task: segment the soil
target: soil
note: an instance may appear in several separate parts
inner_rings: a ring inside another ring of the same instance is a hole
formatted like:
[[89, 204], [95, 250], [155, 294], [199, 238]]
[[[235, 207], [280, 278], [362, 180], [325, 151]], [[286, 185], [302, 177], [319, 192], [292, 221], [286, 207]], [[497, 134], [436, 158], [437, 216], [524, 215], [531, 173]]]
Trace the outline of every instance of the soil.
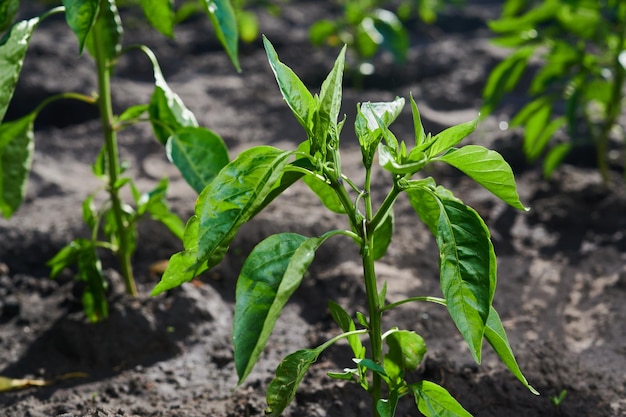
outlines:
[[[140, 243], [134, 261], [141, 296], [133, 299], [124, 294], [114, 259], [104, 258], [104, 269], [111, 284], [109, 320], [96, 324], [87, 324], [81, 311], [78, 288], [69, 271], [50, 281], [45, 262], [74, 237], [87, 234], [81, 220], [81, 201], [100, 184], [90, 172], [101, 143], [99, 121], [93, 109], [69, 100], [51, 105], [37, 120], [35, 157], [25, 202], [15, 217], [0, 222], [0, 376], [56, 380], [47, 387], [33, 387], [0, 394], [0, 414], [7, 417], [28, 416], [211, 416], [216, 417], [263, 416], [264, 391], [279, 360], [291, 351], [319, 344], [337, 332], [325, 304], [331, 298], [352, 312], [366, 308], [357, 253], [340, 239], [328, 241], [319, 251], [310, 272], [285, 309], [265, 351], [250, 378], [237, 388], [230, 340], [235, 281], [245, 255], [265, 236], [282, 231], [294, 231], [312, 236], [344, 225], [343, 219], [327, 213], [304, 186], [295, 186], [241, 230], [224, 262], [199, 279], [155, 298], [148, 295], [158, 280], [150, 266], [180, 250], [180, 243], [160, 225], [147, 221], [140, 227]], [[513, 166], [528, 214], [509, 208], [452, 169], [437, 168], [431, 173], [481, 214], [492, 231], [499, 264], [499, 283], [495, 300], [522, 370], [541, 396], [530, 394], [486, 348], [482, 365], [475, 365], [444, 308], [411, 303], [385, 316], [385, 325], [415, 330], [424, 336], [430, 351], [414, 377], [430, 379], [445, 386], [474, 416], [626, 416], [626, 188], [617, 169], [611, 172], [611, 183], [605, 187], [593, 165], [593, 151], [582, 149], [549, 180], [542, 179], [540, 165], [527, 163], [521, 155], [521, 132], [498, 127], [525, 98], [522, 90], [508, 98], [500, 113], [486, 118], [468, 141], [498, 149]], [[156, 51], [168, 82], [197, 116], [200, 123], [222, 135], [233, 157], [251, 146], [265, 144], [292, 149], [303, 139], [303, 132], [282, 101], [259, 40], [241, 47], [242, 72], [238, 75], [215, 40], [206, 17], [197, 17], [177, 27], [175, 40], [166, 40], [130, 14], [125, 18], [127, 43], [145, 43]], [[499, 16], [500, 1], [468, 1], [464, 8], [446, 10], [434, 26], [412, 23], [412, 47], [406, 65], [396, 67], [386, 54], [376, 58], [376, 73], [361, 80], [346, 74], [343, 111], [348, 119], [342, 144], [344, 165], [350, 174], [359, 176], [359, 150], [349, 133], [358, 101], [385, 101], [412, 93], [419, 105], [426, 128], [432, 132], [475, 117], [488, 72], [506, 52], [490, 46], [485, 20]], [[27, 113], [43, 98], [62, 91], [90, 92], [95, 89], [93, 65], [88, 56], [78, 58], [76, 43], [60, 16], [46, 20], [35, 32], [7, 120]], [[381, 281], [388, 281], [390, 302], [406, 296], [438, 294], [436, 244], [405, 200], [398, 201], [396, 233], [388, 254], [376, 266]], [[276, 17], [259, 10], [261, 31], [273, 42], [281, 58], [313, 89], [319, 87], [338, 50], [311, 47], [306, 30], [313, 21], [337, 13], [328, 1], [290, 1]], [[368, 397], [352, 385], [328, 379], [326, 372], [350, 366], [351, 356], [345, 344], [338, 344], [324, 353], [305, 378], [286, 416], [370, 416]], [[141, 190], [147, 190], [166, 174], [171, 180], [169, 199], [172, 209], [186, 219], [192, 211], [196, 196], [166, 159], [162, 147], [152, 138], [149, 126], [141, 125], [120, 134], [121, 152]], [[120, 60], [113, 85], [116, 111], [148, 100], [152, 90], [151, 68], [144, 56], [134, 52]], [[393, 126], [398, 137], [409, 137], [413, 124], [408, 107]], [[409, 398], [401, 400], [398, 417], [418, 414]], [[382, 193], [388, 185], [381, 174], [375, 178], [375, 192]], [[42, 9], [33, 1], [22, 12], [26, 18]], [[564, 391], [568, 394], [559, 406], [550, 399]], [[81, 378], [61, 379], [69, 373], [85, 373]]]

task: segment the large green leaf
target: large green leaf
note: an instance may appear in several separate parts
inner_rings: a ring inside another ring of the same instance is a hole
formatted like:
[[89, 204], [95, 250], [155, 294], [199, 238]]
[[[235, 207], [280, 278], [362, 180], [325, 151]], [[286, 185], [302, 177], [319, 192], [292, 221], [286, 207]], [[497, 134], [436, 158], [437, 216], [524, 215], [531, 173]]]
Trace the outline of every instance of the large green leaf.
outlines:
[[283, 97], [298, 121], [302, 125], [309, 136], [313, 136], [313, 121], [314, 115], [318, 108], [316, 101], [312, 95], [296, 74], [288, 67], [280, 61], [276, 52], [269, 40], [265, 37], [262, 37], [270, 65], [274, 74]]
[[98, 56], [98, 49], [102, 50], [104, 57], [108, 60], [107, 65], [112, 65], [121, 53], [122, 47], [123, 28], [119, 12], [116, 5], [115, 0], [102, 1], [98, 17], [93, 28], [87, 34], [85, 44], [92, 56]]
[[505, 202], [516, 208], [524, 210], [526, 209], [520, 201], [512, 169], [499, 153], [477, 145], [469, 145], [456, 149], [455, 147], [443, 155], [435, 159], [445, 162], [460, 170]]
[[197, 249], [199, 218], [193, 215], [187, 222], [184, 232], [183, 240], [184, 250], [173, 255], [170, 259], [167, 267], [160, 281], [150, 293], [154, 296], [171, 289], [177, 287], [186, 282], [190, 281], [209, 268], [206, 264], [197, 264]]
[[16, 15], [19, 8], [19, 0], [2, 0], [0, 3], [0, 32], [2, 32], [9, 27], [12, 23]]
[[421, 413], [427, 417], [472, 417], [470, 413], [465, 410], [450, 394], [446, 389], [430, 381], [421, 381], [421, 382], [410, 385], [418, 408]]
[[238, 41], [239, 39], [236, 15], [230, 0], [200, 0], [211, 21], [216, 34], [219, 40], [223, 46], [237, 71], [241, 71], [238, 55]]
[[34, 149], [34, 140], [33, 125], [35, 114], [31, 113], [23, 118], [0, 125], [0, 211], [5, 218], [9, 218], [21, 204], [25, 194], [28, 177], [31, 168]]
[[307, 349], [297, 351], [285, 357], [276, 370], [276, 377], [269, 383], [266, 393], [266, 398], [268, 406], [264, 413], [268, 416], [275, 417], [280, 416], [284, 410], [291, 402], [301, 381], [311, 365], [316, 362], [322, 350], [320, 347], [316, 349]]
[[198, 198], [196, 213], [200, 219], [200, 226], [198, 234], [198, 264], [207, 262], [210, 268], [221, 260], [240, 226], [252, 218], [257, 212], [257, 208], [261, 206], [280, 178], [293, 152], [280, 150], [269, 146], [259, 146], [244, 151], [233, 161], [223, 168], [210, 184], [203, 191]]
[[189, 185], [199, 194], [207, 185], [229, 161], [228, 152], [223, 140], [216, 133], [201, 127], [187, 127], [179, 130], [168, 139], [166, 146], [167, 155], [170, 160], [179, 170]]
[[299, 285], [319, 246], [323, 242], [323, 238], [310, 238], [292, 233], [283, 233], [268, 237], [256, 246], [245, 261], [237, 282], [233, 332], [233, 338], [235, 364], [241, 384], [252, 370], [268, 340], [276, 322], [285, 304]]
[[174, 34], [173, 30], [175, 21], [174, 4], [173, 0], [141, 0], [141, 6], [148, 21], [152, 26], [164, 35], [172, 38]]
[[518, 365], [509, 343], [506, 333], [499, 316], [496, 310], [492, 307], [491, 307], [485, 330], [485, 337], [503, 362], [522, 384], [528, 388], [534, 395], [540, 395], [528, 382], [522, 373]]
[[88, 35], [97, 20], [100, 6], [100, 0], [63, 0], [62, 2], [66, 9], [65, 15], [68, 25], [77, 37], [79, 44], [79, 52], [82, 53]]
[[155, 88], [152, 95], [148, 109], [154, 133], [157, 139], [164, 145], [167, 143], [168, 138], [183, 128], [188, 127], [197, 127], [198, 123], [194, 115], [190, 110], [186, 108], [181, 98], [171, 90], [167, 83], [155, 58], [152, 55], [155, 83]]
[[0, 122], [3, 120], [12, 97], [23, 65], [25, 55], [33, 32], [41, 20], [38, 16], [31, 19], [18, 22], [13, 25], [10, 30], [0, 41]]
[[447, 302], [447, 308], [454, 322], [466, 341], [475, 360], [480, 363], [481, 356], [482, 340], [496, 284], [496, 260], [488, 229], [478, 214], [474, 210], [457, 200], [425, 188], [407, 190], [409, 199], [416, 212], [435, 234], [440, 253], [440, 275], [442, 291]]

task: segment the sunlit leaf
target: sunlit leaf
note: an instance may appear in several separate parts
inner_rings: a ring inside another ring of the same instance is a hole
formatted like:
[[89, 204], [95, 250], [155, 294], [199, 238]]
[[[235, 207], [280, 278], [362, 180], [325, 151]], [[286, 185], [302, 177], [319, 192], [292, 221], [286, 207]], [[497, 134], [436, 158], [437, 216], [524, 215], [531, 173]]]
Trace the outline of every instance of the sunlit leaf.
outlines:
[[410, 385], [419, 411], [426, 417], [472, 417], [470, 413], [465, 410], [450, 394], [446, 389], [430, 381], [422, 381]]
[[172, 38], [174, 34], [173, 30], [175, 21], [174, 4], [173, 0], [141, 0], [141, 6], [148, 21], [152, 26], [164, 35]]
[[239, 38], [237, 21], [235, 13], [230, 0], [200, 0], [211, 21], [217, 37], [226, 51], [231, 61], [239, 72], [241, 69], [238, 56], [238, 44]]
[[512, 169], [500, 154], [496, 152], [477, 145], [467, 145], [457, 149], [454, 148], [436, 159], [447, 163], [460, 170], [505, 202], [518, 209], [525, 210], [525, 208], [520, 201]]

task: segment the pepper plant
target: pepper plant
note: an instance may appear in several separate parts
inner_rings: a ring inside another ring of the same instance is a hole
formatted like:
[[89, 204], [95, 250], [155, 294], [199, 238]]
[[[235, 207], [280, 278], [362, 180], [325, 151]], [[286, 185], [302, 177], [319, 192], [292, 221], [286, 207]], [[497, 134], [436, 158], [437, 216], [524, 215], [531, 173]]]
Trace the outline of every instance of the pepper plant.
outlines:
[[[549, 0], [545, 1], [507, 0], [500, 18], [489, 23], [490, 29], [499, 36], [493, 42], [501, 46], [514, 48], [513, 52], [492, 70], [483, 93], [485, 101], [483, 114], [491, 113], [506, 94], [516, 87], [533, 62], [539, 62], [539, 69], [532, 73], [532, 80], [528, 88], [529, 102], [515, 114], [509, 125], [524, 127], [524, 152], [531, 162], [544, 154], [544, 172], [548, 177], [574, 147], [592, 142], [596, 151], [597, 165], [606, 183], [609, 175], [609, 145], [611, 134], [616, 134], [624, 145], [626, 140], [623, 127], [618, 124], [623, 112], [624, 91], [626, 76], [626, 3], [620, 0], [595, 1], [579, 0]], [[555, 132], [565, 129], [569, 139], [555, 145], [550, 144]], [[624, 174], [626, 179], [626, 161], [623, 161]]]
[[[294, 72], [281, 62], [269, 41], [264, 39], [267, 55], [284, 99], [306, 132], [307, 139], [294, 150], [284, 150], [268, 146], [257, 146], [243, 152], [219, 172], [214, 180], [201, 193], [185, 229], [185, 250], [174, 255], [153, 294], [157, 294], [182, 284], [222, 261], [239, 228], [300, 178], [312, 189], [327, 208], [346, 217], [348, 226], [345, 230], [333, 230], [311, 238], [293, 232], [275, 234], [260, 242], [247, 257], [237, 281], [233, 333], [235, 364], [240, 384], [248, 376], [258, 359], [286, 302], [298, 287], [318, 248], [330, 238], [346, 237], [359, 247], [363, 269], [363, 282], [367, 295], [365, 311], [357, 313], [356, 321], [338, 304], [331, 301], [328, 308], [342, 332], [316, 348], [298, 350], [284, 358], [267, 390], [268, 416], [279, 416], [294, 397], [298, 385], [309, 368], [324, 350], [339, 340], [346, 338], [353, 352], [353, 368], [328, 376], [355, 382], [371, 395], [374, 416], [393, 417], [399, 398], [412, 394], [420, 412], [427, 416], [469, 416], [468, 412], [442, 387], [430, 381], [408, 382], [406, 376], [417, 369], [426, 351], [425, 340], [412, 330], [383, 327], [383, 314], [410, 302], [429, 302], [446, 308], [476, 361], [480, 363], [483, 338], [489, 342], [506, 365], [523, 384], [536, 394], [519, 369], [498, 314], [492, 305], [496, 282], [496, 259], [488, 229], [479, 214], [430, 177], [415, 177], [421, 170], [432, 163], [443, 162], [458, 168], [508, 204], [523, 210], [511, 169], [498, 153], [476, 145], [456, 146], [476, 128], [476, 120], [454, 126], [434, 136], [424, 133], [416, 103], [410, 100], [415, 130], [415, 143], [400, 142], [388, 128], [403, 109], [404, 100], [359, 104], [354, 126], [360, 145], [365, 176], [360, 183], [344, 175], [338, 141], [346, 119], [339, 120], [345, 52], [345, 46], [317, 95], [312, 95]], [[386, 299], [387, 283], [378, 286], [374, 261], [384, 256], [393, 234], [394, 204], [400, 194], [406, 194], [417, 214], [435, 236], [440, 254], [441, 286], [443, 297], [421, 295], [390, 303]], [[372, 198], [371, 183], [376, 158], [391, 179], [390, 190], [376, 208]], [[369, 338], [369, 353], [360, 337]]]
[[[86, 283], [82, 298], [85, 313], [92, 322], [107, 317], [106, 284], [101, 268], [98, 250], [104, 248], [111, 250], [118, 258], [127, 293], [137, 295], [131, 261], [137, 242], [136, 222], [146, 214], [163, 223], [177, 236], [182, 238], [185, 223], [168, 209], [165, 198], [168, 182], [165, 178], [152, 190], [141, 193], [125, 173], [118, 152], [118, 132], [139, 122], [150, 122], [157, 140], [164, 145], [168, 157], [191, 186], [199, 192], [228, 161], [228, 154], [222, 139], [213, 132], [199, 125], [194, 115], [184, 104], [180, 97], [170, 89], [161, 71], [155, 54], [144, 45], [124, 46], [122, 21], [115, 0], [63, 0], [63, 6], [53, 8], [40, 16], [12, 23], [19, 6], [18, 0], [1, 0], [0, 5], [0, 29], [10, 28], [0, 42], [0, 212], [7, 218], [13, 215], [23, 201], [34, 150], [34, 121], [43, 108], [61, 99], [74, 99], [97, 106], [102, 123], [103, 145], [93, 167], [93, 173], [103, 181], [108, 198], [99, 206], [94, 205], [97, 190], [84, 201], [83, 218], [91, 232], [90, 238], [78, 238], [62, 249], [50, 262], [52, 278], [67, 266], [77, 265], [76, 278]], [[55, 14], [64, 14], [68, 25], [77, 38], [79, 55], [87, 50], [96, 65], [97, 91], [93, 96], [78, 92], [68, 92], [48, 97], [30, 113], [16, 120], [8, 121], [3, 120], [16, 86], [32, 34], [41, 21]], [[122, 55], [139, 51], [145, 54], [154, 71], [154, 90], [149, 102], [136, 104], [116, 115], [113, 111], [111, 81], [116, 64]], [[201, 2], [213, 25], [217, 35], [234, 65], [238, 70], [236, 18], [228, 0]], [[166, 36], [173, 36], [175, 14], [173, 2], [169, 0], [140, 1], [148, 23]], [[124, 187], [130, 187], [134, 208], [122, 201], [120, 193]]]

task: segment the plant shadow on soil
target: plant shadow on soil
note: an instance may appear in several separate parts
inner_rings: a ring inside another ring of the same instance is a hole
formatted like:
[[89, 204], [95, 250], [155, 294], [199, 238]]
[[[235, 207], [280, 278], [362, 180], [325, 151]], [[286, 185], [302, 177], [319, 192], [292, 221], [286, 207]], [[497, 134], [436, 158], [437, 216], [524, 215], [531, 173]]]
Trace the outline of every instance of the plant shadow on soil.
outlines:
[[[331, 240], [321, 248], [309, 273], [281, 316], [267, 348], [247, 382], [237, 389], [230, 340], [235, 281], [246, 253], [271, 233], [294, 231], [311, 236], [345, 225], [318, 205], [305, 187], [295, 187], [242, 229], [226, 259], [212, 272], [161, 297], [147, 297], [156, 282], [152, 266], [181, 247], [162, 227], [149, 222], [141, 226], [135, 263], [141, 296], [135, 300], [124, 296], [113, 259], [105, 258], [105, 272], [110, 283], [111, 316], [108, 321], [94, 325], [86, 323], [80, 311], [79, 290], [68, 271], [57, 281], [49, 281], [45, 262], [73, 237], [86, 233], [80, 222], [80, 203], [98, 182], [91, 179], [89, 165], [99, 150], [99, 122], [89, 113], [61, 104], [50, 109], [49, 119], [63, 122], [37, 124], [36, 154], [26, 201], [14, 218], [0, 222], [0, 376], [53, 379], [67, 373], [84, 372], [86, 377], [58, 381], [47, 387], [31, 388], [0, 394], [1, 414], [8, 417], [35, 416], [197, 416], [232, 417], [264, 415], [264, 391], [279, 360], [293, 350], [318, 345], [337, 332], [325, 304], [330, 298], [352, 313], [365, 307], [356, 250], [348, 249], [347, 241]], [[624, 370], [626, 366], [626, 303], [626, 195], [616, 170], [610, 192], [601, 185], [598, 174], [588, 167], [588, 158], [570, 160], [549, 182], [540, 178], [540, 167], [527, 164], [520, 155], [520, 133], [498, 130], [499, 114], [485, 120], [469, 140], [500, 150], [516, 172], [523, 201], [533, 209], [523, 214], [501, 204], [452, 169], [436, 168], [432, 174], [479, 211], [490, 227], [499, 261], [499, 281], [495, 301], [523, 371], [542, 396], [531, 395], [497, 360], [488, 346], [481, 365], [475, 365], [443, 308], [412, 303], [386, 315], [386, 323], [422, 333], [430, 350], [423, 364], [411, 378], [425, 378], [443, 384], [474, 416], [618, 416], [626, 413]], [[143, 27], [129, 30], [127, 36], [153, 46], [171, 86], [204, 124], [223, 136], [233, 156], [251, 146], [263, 144], [294, 148], [304, 135], [281, 99], [259, 41], [242, 47], [243, 74], [237, 74], [214, 42], [207, 44], [207, 19], [195, 19], [180, 26], [172, 42]], [[435, 27], [416, 26], [407, 66], [396, 68], [382, 55], [375, 76], [363, 80], [363, 90], [353, 89], [347, 76], [343, 110], [352, 124], [356, 101], [384, 101], [414, 93], [427, 129], [434, 131], [473, 118], [480, 105], [480, 92], [489, 71], [502, 53], [489, 46], [485, 20], [499, 15], [499, 1], [469, 1], [465, 8], [447, 10]], [[35, 34], [9, 115], [15, 118], [35, 105], [34, 100], [66, 89], [90, 92], [94, 85], [88, 58], [76, 59], [76, 44], [59, 18], [44, 24]], [[390, 302], [409, 295], [436, 295], [438, 270], [435, 244], [406, 201], [400, 200], [396, 212], [397, 229], [389, 254], [376, 265], [381, 280], [388, 281]], [[286, 3], [279, 18], [260, 13], [261, 30], [273, 41], [282, 59], [312, 88], [319, 86], [337, 51], [311, 48], [307, 40], [306, 25], [332, 10], [311, 0]], [[337, 344], [324, 353], [305, 378], [286, 416], [370, 416], [368, 398], [353, 385], [331, 380], [325, 374], [351, 365], [347, 345]], [[122, 153], [140, 187], [147, 190], [165, 174], [171, 178], [170, 200], [173, 209], [185, 219], [191, 212], [196, 197], [170, 165], [144, 126], [121, 135]], [[120, 60], [114, 97], [117, 110], [150, 98], [150, 67], [135, 56]], [[350, 174], [359, 175], [360, 154], [346, 128], [344, 163]], [[399, 138], [411, 135], [410, 111], [405, 111], [393, 127]], [[409, 399], [400, 403], [398, 417], [418, 414]], [[382, 194], [389, 184], [376, 176], [374, 192]], [[564, 389], [568, 395], [558, 407], [549, 400]], [[514, 106], [524, 97], [521, 91], [509, 99]]]

